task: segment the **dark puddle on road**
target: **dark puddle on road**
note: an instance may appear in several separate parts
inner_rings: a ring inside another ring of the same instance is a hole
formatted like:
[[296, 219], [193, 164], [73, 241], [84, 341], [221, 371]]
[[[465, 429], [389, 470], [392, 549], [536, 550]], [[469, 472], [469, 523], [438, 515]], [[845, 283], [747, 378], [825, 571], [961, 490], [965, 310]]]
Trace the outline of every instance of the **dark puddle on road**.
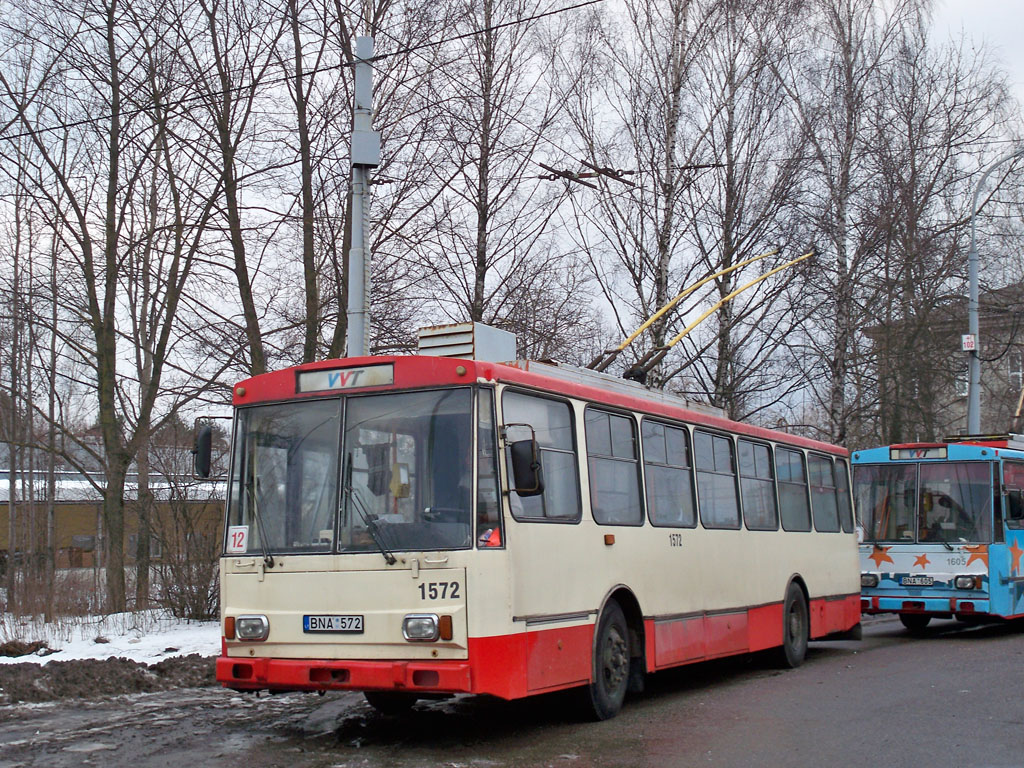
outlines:
[[[332, 702], [329, 694], [321, 706], [300, 716], [279, 719], [272, 727], [276, 751], [303, 752], [303, 766], [467, 766], [570, 766], [574, 768], [636, 765], [642, 763], [646, 739], [656, 738], [653, 732], [643, 736], [647, 724], [668, 706], [690, 711], [691, 715], [707, 691], [788, 673], [779, 667], [770, 653], [762, 653], [693, 664], [647, 676], [645, 692], [630, 696], [618, 718], [602, 723], [589, 721], [580, 709], [578, 691], [555, 693], [510, 702], [483, 696], [462, 696], [436, 701], [420, 701], [412, 711], [400, 716], [381, 715], [358, 696], [350, 695]], [[811, 644], [806, 661], [808, 665], [857, 650], [857, 643]]]
[[[581, 716], [575, 693], [558, 693], [509, 702], [484, 696], [462, 696], [440, 701], [420, 701], [412, 711], [400, 716], [383, 715], [362, 702], [335, 712], [333, 730], [327, 731], [308, 722], [279, 723], [274, 731], [285, 740], [275, 747], [303, 753], [303, 766], [445, 766], [473, 768], [543, 766], [586, 768], [593, 766], [632, 765], [629, 743], [611, 723], [591, 723]], [[601, 755], [600, 761], [586, 755]]]

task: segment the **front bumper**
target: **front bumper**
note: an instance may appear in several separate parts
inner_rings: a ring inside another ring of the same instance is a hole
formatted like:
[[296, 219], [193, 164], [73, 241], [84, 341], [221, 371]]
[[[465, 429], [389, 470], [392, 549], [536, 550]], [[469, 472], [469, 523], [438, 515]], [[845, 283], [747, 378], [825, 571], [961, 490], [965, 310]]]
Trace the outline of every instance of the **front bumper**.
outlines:
[[913, 613], [949, 615], [988, 614], [990, 610], [990, 602], [987, 595], [939, 596], [907, 595], [881, 595], [863, 594], [861, 598], [861, 612], [868, 615], [883, 613]]
[[453, 693], [472, 692], [471, 666], [468, 661], [440, 661], [436, 662], [404, 661], [364, 661], [257, 658], [250, 659], [222, 656], [216, 661], [216, 679], [225, 687], [238, 690], [304, 691], [337, 690], [373, 690]]

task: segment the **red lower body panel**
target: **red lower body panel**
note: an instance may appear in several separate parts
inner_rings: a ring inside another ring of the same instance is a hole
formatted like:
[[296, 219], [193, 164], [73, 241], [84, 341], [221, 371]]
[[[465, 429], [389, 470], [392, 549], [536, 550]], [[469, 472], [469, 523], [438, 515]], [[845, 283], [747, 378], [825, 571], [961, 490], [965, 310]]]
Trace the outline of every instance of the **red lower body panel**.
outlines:
[[[468, 659], [448, 661], [333, 660], [221, 657], [216, 661], [217, 680], [229, 688], [247, 690], [387, 690], [430, 693], [482, 693], [510, 699], [582, 685], [590, 682], [594, 625], [521, 632], [511, 635], [469, 639]], [[662, 620], [644, 619], [644, 628], [647, 671], [653, 671], [714, 658], [767, 649], [782, 644], [782, 603], [711, 615], [703, 614]], [[860, 596], [856, 595], [811, 600], [810, 607], [810, 633], [812, 640], [851, 629], [860, 621]]]
[[[647, 670], [652, 671], [694, 662], [747, 652], [754, 652], [782, 645], [783, 605], [778, 603], [733, 612], [709, 615], [703, 614], [660, 620], [645, 619]], [[851, 629], [860, 621], [859, 594], [839, 597], [814, 599], [810, 602], [810, 637], [815, 639]]]
[[811, 625], [810, 635], [812, 639], [821, 638], [831, 634], [847, 631], [860, 622], [860, 595], [850, 595], [831, 598], [825, 598], [810, 601]]

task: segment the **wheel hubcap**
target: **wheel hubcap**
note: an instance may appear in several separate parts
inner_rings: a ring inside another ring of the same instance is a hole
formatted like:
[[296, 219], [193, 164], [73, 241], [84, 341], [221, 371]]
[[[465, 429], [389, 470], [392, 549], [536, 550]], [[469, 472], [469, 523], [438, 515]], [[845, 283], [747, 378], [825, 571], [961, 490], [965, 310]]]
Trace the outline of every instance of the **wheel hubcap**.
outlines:
[[629, 661], [628, 646], [621, 632], [613, 626], [609, 632], [608, 638], [604, 648], [603, 659], [604, 677], [610, 689], [617, 689], [625, 679], [628, 673]]
[[788, 615], [788, 640], [792, 647], [799, 648], [804, 644], [805, 634], [803, 629], [804, 617], [799, 605], [795, 601], [790, 607]]

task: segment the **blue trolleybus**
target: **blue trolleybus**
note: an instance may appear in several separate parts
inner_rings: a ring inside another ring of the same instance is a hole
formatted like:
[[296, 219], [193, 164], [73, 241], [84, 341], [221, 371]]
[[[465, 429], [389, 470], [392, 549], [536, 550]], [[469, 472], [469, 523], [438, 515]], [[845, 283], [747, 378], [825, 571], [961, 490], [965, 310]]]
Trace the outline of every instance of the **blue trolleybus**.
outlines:
[[909, 631], [922, 631], [933, 617], [958, 619], [969, 623], [1024, 617], [1024, 576], [1021, 571], [1024, 546], [1024, 438], [1015, 435], [1008, 438], [979, 439], [968, 442], [900, 444], [855, 452], [852, 457], [855, 504], [863, 536], [860, 548], [862, 614], [896, 613]]

